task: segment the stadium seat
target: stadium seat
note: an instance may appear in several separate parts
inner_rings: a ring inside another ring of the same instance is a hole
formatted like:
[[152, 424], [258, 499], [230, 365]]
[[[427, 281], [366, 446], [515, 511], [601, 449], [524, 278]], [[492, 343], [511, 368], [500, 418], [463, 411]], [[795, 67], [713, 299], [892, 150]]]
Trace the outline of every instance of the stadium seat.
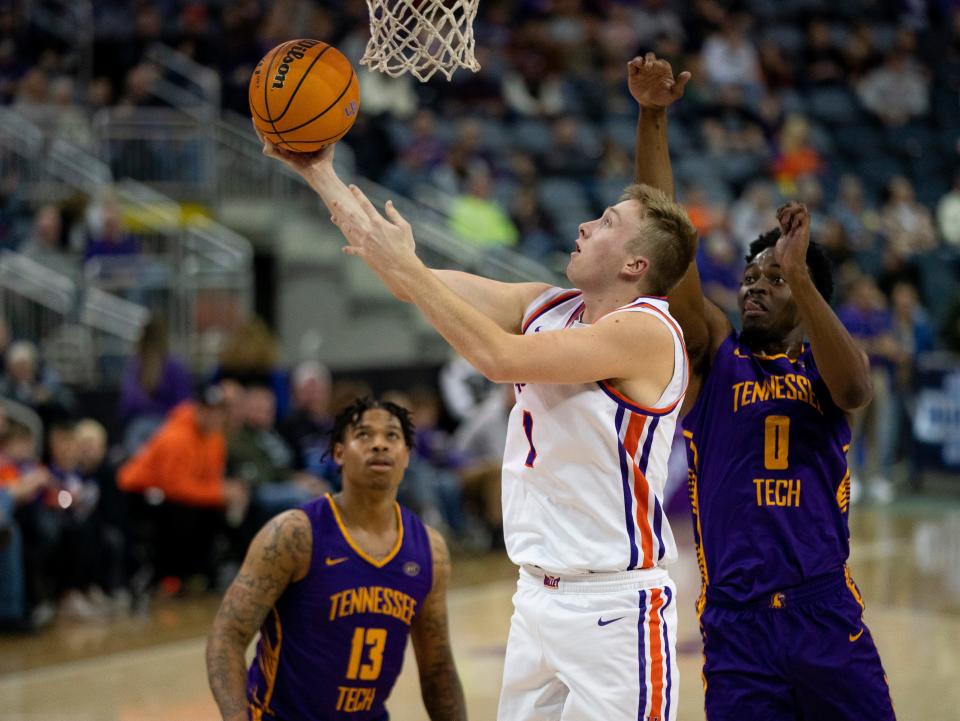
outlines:
[[858, 101], [852, 92], [847, 88], [832, 86], [813, 88], [807, 95], [809, 113], [812, 117], [827, 124], [838, 125], [851, 124], [856, 122], [860, 119], [861, 113]]

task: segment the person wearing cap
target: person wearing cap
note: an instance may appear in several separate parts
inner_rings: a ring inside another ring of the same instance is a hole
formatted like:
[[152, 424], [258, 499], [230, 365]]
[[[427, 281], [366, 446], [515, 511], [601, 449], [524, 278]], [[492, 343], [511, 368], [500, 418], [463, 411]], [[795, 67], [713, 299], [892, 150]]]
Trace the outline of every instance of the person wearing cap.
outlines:
[[196, 401], [187, 401], [175, 407], [157, 431], [138, 452], [118, 470], [118, 486], [122, 491], [143, 495], [157, 526], [157, 542], [156, 577], [177, 576], [183, 578], [192, 573], [212, 573], [211, 553], [216, 532], [224, 526], [224, 510], [232, 514], [247, 503], [242, 484], [226, 480], [226, 443], [224, 433], [227, 417], [227, 396], [219, 384], [207, 384], [198, 389]]

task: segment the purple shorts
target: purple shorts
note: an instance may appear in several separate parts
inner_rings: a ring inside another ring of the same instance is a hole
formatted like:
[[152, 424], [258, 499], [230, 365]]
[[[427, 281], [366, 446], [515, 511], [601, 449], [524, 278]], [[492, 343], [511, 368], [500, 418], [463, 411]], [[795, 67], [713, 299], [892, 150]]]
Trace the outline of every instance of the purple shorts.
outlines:
[[895, 715], [887, 682], [872, 636], [862, 621], [862, 606], [858, 589], [842, 572], [771, 596], [760, 603], [744, 606], [708, 599], [700, 621], [704, 647], [705, 706], [707, 721], [894, 721]]

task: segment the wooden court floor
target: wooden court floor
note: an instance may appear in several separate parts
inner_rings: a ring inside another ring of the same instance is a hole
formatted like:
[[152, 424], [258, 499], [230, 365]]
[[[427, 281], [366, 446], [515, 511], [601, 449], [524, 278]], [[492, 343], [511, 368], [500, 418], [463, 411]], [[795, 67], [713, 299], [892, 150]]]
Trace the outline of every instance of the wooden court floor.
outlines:
[[[61, 623], [37, 638], [0, 637], [0, 721], [208, 721], [220, 718], [207, 689], [203, 658], [204, 635], [218, 602], [208, 598], [157, 603], [147, 615], [94, 624]], [[852, 520], [854, 542], [850, 566], [867, 602], [866, 619], [879, 646], [900, 721], [957, 721], [960, 712], [960, 501], [906, 500], [885, 508], [854, 508]], [[455, 655], [466, 692], [471, 720], [494, 721], [514, 584], [514, 568], [501, 556], [455, 559], [454, 582], [449, 599]], [[703, 694], [699, 675], [701, 656], [693, 606], [698, 584], [686, 522], [675, 524], [683, 559], [671, 570], [678, 586], [679, 613], [678, 654], [682, 680], [678, 718], [684, 721], [703, 721]], [[389, 705], [394, 721], [425, 721], [411, 652]]]

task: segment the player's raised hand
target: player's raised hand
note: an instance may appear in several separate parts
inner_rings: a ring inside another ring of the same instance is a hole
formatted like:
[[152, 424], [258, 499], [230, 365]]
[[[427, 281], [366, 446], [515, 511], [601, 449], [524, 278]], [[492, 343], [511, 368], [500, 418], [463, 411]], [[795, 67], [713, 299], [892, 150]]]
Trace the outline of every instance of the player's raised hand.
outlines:
[[401, 284], [405, 277], [403, 271], [422, 264], [415, 255], [415, 243], [411, 227], [389, 200], [385, 207], [386, 218], [381, 214], [358, 187], [351, 185], [350, 190], [354, 197], [359, 211], [339, 202], [334, 203], [332, 220], [342, 232], [349, 245], [343, 248], [345, 253], [361, 257], [380, 277], [391, 292], [402, 298], [406, 296]]
[[780, 227], [781, 235], [776, 244], [774, 254], [784, 274], [788, 279], [791, 274], [801, 271], [806, 272], [806, 255], [809, 244], [810, 226], [810, 213], [804, 204], [797, 202], [790, 202], [780, 207], [777, 212], [777, 216]]
[[332, 166], [335, 150], [335, 143], [326, 146], [318, 151], [308, 153], [292, 152], [277, 145], [266, 139], [254, 123], [254, 129], [263, 146], [262, 151], [264, 155], [279, 160], [300, 175], [305, 176], [309, 174], [311, 170], [327, 165]]
[[641, 107], [665, 108], [683, 96], [686, 84], [691, 79], [691, 73], [687, 71], [681, 72], [675, 79], [670, 62], [657, 58], [653, 52], [635, 58], [628, 63], [628, 87], [631, 94]]

